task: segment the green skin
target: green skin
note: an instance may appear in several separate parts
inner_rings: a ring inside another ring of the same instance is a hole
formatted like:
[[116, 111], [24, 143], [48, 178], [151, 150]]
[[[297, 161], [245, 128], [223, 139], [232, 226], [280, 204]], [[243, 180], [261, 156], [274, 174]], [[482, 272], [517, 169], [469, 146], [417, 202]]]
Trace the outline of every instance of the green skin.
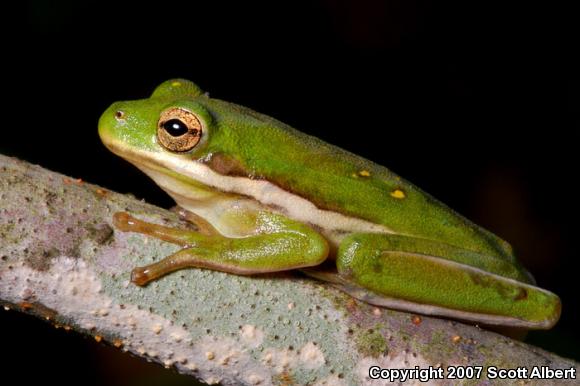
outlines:
[[[493, 325], [504, 325], [528, 328], [551, 328], [560, 316], [560, 301], [556, 295], [534, 286], [533, 279], [518, 263], [508, 243], [466, 219], [386, 168], [300, 132], [274, 119], [243, 107], [206, 96], [194, 83], [177, 78], [161, 84], [148, 99], [115, 103], [102, 116], [99, 123], [99, 135], [106, 146], [148, 173], [177, 200], [196, 205], [200, 203], [254, 201], [240, 209], [228, 204], [221, 207], [219, 217], [205, 220], [190, 213], [188, 218], [198, 226], [199, 232], [173, 229], [142, 222], [125, 213], [115, 214], [115, 225], [122, 230], [145, 233], [184, 246], [182, 250], [153, 265], [134, 269], [132, 278], [135, 283], [142, 285], [171, 271], [185, 267], [201, 267], [239, 274], [252, 274], [310, 267], [307, 271], [311, 275], [334, 283], [354, 296], [374, 304], [468, 320]], [[291, 195], [308, 201], [321, 210], [381, 227], [387, 231], [363, 231], [345, 228], [335, 238], [330, 227], [299, 219], [283, 208], [284, 199], [266, 204], [259, 199], [228, 188], [198, 176], [195, 171], [183, 172], [190, 165], [200, 165], [213, 171], [215, 181], [234, 179], [242, 189], [267, 181]], [[165, 146], [160, 139], [162, 113], [176, 107], [191, 114], [202, 124], [201, 140], [189, 151], [176, 151]], [[232, 230], [237, 236], [225, 236], [219, 232], [220, 226]], [[333, 268], [316, 269], [323, 261], [334, 261]]]

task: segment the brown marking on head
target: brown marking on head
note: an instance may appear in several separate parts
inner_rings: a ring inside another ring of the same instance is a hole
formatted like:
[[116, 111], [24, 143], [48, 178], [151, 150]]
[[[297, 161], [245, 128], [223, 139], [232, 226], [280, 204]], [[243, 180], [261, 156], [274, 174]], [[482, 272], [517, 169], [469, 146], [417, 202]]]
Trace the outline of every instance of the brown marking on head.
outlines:
[[222, 175], [229, 176], [245, 177], [248, 178], [256, 179], [256, 176], [252, 175], [239, 161], [230, 156], [223, 153], [213, 153], [206, 161], [202, 161], [214, 171]]

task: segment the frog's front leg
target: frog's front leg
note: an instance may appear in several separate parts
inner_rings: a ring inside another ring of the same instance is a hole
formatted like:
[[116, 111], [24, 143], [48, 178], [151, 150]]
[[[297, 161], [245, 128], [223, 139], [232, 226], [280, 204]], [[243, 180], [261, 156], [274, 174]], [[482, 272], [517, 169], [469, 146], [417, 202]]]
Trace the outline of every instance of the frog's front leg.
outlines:
[[318, 265], [327, 258], [329, 247], [325, 238], [306, 225], [289, 219], [281, 215], [262, 210], [258, 211], [245, 210], [222, 214], [226, 221], [242, 222], [247, 233], [242, 237], [226, 237], [218, 233], [208, 234], [158, 225], [139, 220], [124, 212], [114, 214], [114, 225], [121, 230], [146, 234], [184, 247], [183, 249], [151, 265], [135, 268], [132, 272], [131, 281], [138, 285], [144, 285], [170, 272], [187, 267], [205, 268], [243, 275], [281, 271]]
[[339, 287], [353, 296], [372, 304], [426, 314], [438, 315], [477, 322], [488, 325], [499, 325], [537, 329], [549, 328], [558, 320], [560, 313], [560, 300], [555, 294], [532, 285], [527, 277], [511, 261], [485, 255], [429, 240], [390, 234], [352, 234], [341, 242], [337, 255], [338, 276], [325, 273], [312, 275], [337, 283]]

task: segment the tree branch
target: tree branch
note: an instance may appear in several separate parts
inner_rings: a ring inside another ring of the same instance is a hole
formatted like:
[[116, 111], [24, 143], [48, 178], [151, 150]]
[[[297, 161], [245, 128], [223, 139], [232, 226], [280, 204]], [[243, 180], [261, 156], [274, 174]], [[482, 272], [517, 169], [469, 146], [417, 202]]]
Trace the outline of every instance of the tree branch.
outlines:
[[[210, 383], [264, 385], [285, 383], [326, 385], [378, 384], [368, 378], [368, 367], [397, 368], [460, 365], [496, 366], [502, 368], [548, 366], [552, 369], [579, 368], [577, 363], [503, 336], [460, 323], [373, 307], [355, 300], [325, 284], [294, 274], [245, 277], [198, 269], [181, 270], [143, 288], [130, 284], [129, 273], [134, 266], [148, 264], [175, 251], [177, 247], [146, 236], [115, 231], [111, 223], [112, 214], [123, 209], [145, 220], [170, 225], [185, 226], [173, 213], [87, 183], [83, 183], [0, 154], [0, 300], [5, 306], [27, 312], [106, 341], [121, 349], [152, 360]], [[552, 381], [532, 380], [532, 384], [548, 384]], [[440, 380], [439, 384], [455, 384], [454, 380]]]

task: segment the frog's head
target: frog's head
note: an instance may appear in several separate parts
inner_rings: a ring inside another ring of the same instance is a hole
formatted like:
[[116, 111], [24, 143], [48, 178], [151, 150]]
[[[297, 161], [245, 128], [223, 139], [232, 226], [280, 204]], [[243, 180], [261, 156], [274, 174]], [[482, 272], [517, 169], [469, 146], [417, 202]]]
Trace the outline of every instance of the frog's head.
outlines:
[[[186, 202], [190, 199], [199, 200], [216, 191], [213, 187], [215, 178], [220, 179], [219, 173], [214, 173], [203, 164], [214, 162], [218, 157], [212, 157], [213, 153], [221, 148], [224, 141], [218, 130], [220, 120], [236, 114], [234, 109], [228, 107], [219, 109], [220, 102], [213, 101], [196, 85], [190, 81], [182, 79], [175, 79], [164, 82], [157, 87], [149, 98], [114, 103], [103, 113], [99, 121], [99, 134], [102, 141], [112, 152], [132, 163], [151, 178], [183, 207], [187, 207]], [[222, 130], [226, 134], [232, 130]], [[234, 123], [227, 126], [235, 127]]]
[[211, 115], [198, 100], [206, 98], [198, 86], [187, 80], [175, 79], [163, 83], [157, 87], [150, 98], [131, 101], [114, 103], [102, 115], [99, 122], [99, 134], [104, 144], [113, 152], [133, 162], [140, 162], [156, 153], [172, 154], [177, 157], [202, 149], [207, 142], [212, 120]]

